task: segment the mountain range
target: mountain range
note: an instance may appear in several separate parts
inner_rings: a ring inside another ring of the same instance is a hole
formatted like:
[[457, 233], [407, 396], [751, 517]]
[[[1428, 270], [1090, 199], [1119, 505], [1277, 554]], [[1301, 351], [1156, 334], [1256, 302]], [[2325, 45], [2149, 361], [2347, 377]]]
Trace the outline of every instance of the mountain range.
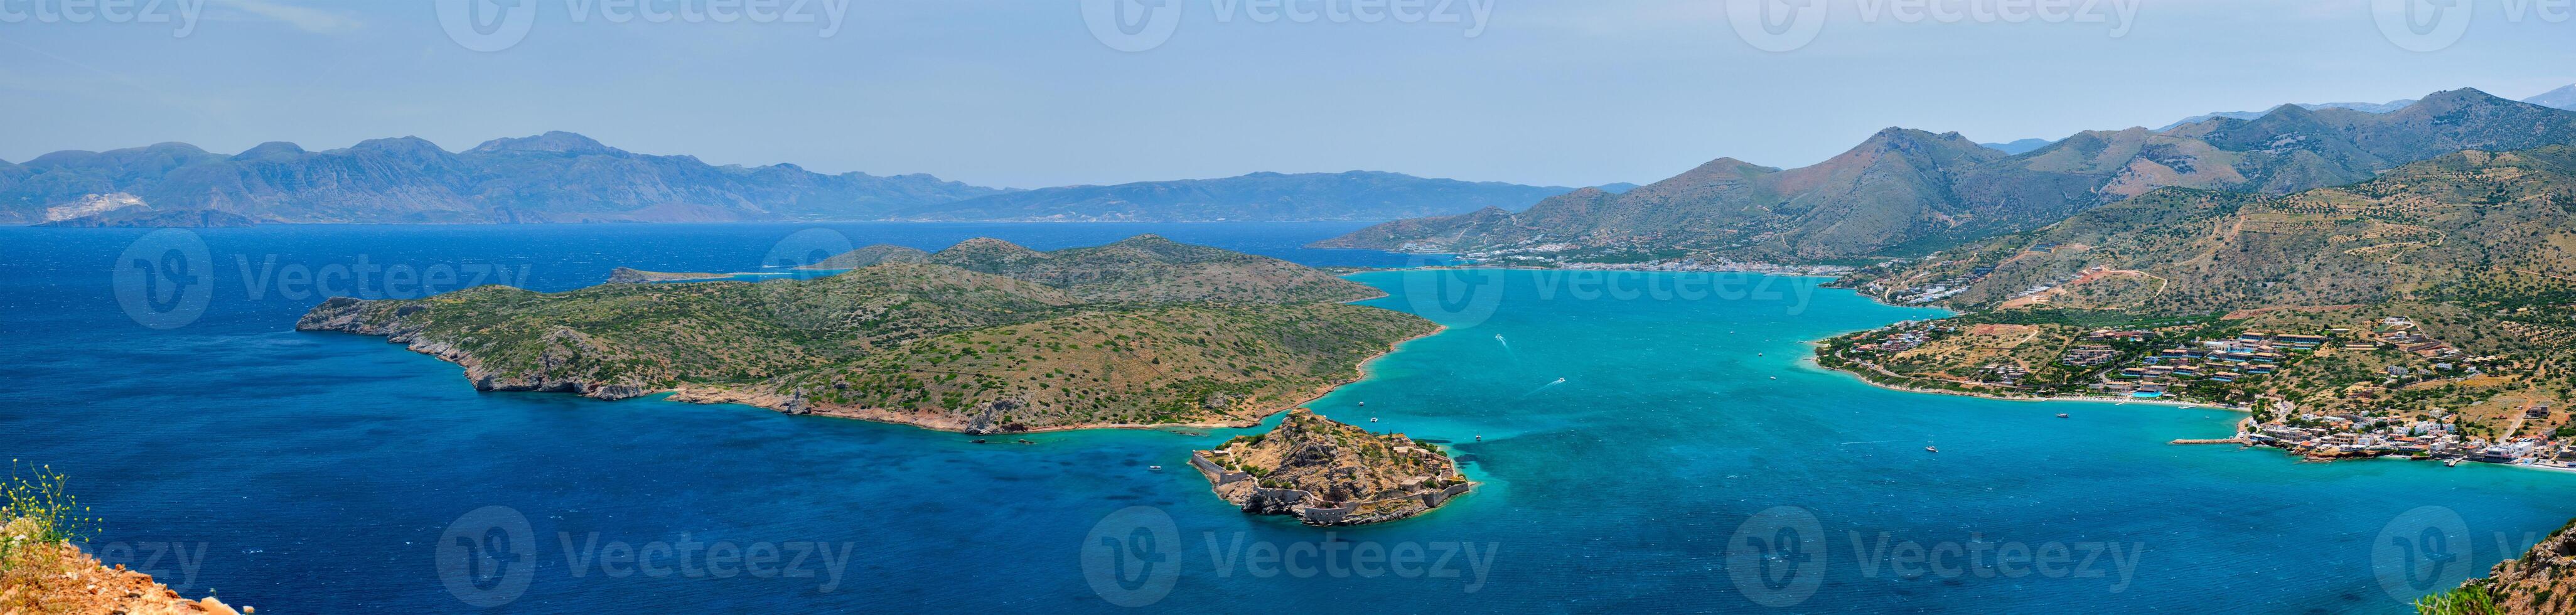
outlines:
[[2053, 141], [2035, 138], [2027, 138], [2005, 143], [1980, 143], [1980, 145], [2009, 155], [2015, 155], [2038, 149], [2053, 143]]
[[[2419, 101], [2411, 99], [2402, 99], [2383, 103], [2342, 102], [2338, 103], [2303, 103], [2296, 105], [2310, 111], [2325, 109], [2345, 109], [2373, 113], [2384, 113], [2400, 110]], [[2167, 125], [2157, 130], [2169, 130], [2186, 125], [2222, 117], [2243, 120], [2258, 119], [2270, 111], [2237, 111], [2235, 112], [2216, 112], [2190, 117]]]
[[228, 226], [267, 223], [500, 223], [929, 220], [980, 221], [1183, 221], [1380, 220], [1459, 213], [1489, 206], [1519, 207], [1572, 190], [1370, 172], [1289, 175], [1260, 173], [1233, 178], [1018, 190], [974, 186], [926, 175], [820, 174], [789, 163], [756, 167], [709, 165], [693, 157], [636, 154], [569, 132], [499, 139], [456, 153], [415, 137], [368, 140], [352, 147], [316, 152], [285, 142], [266, 143], [229, 157], [179, 142], [102, 152], [62, 151], [21, 163], [0, 162], [0, 224], [47, 224], [61, 226]]
[[368, 140], [350, 148], [313, 152], [291, 143], [270, 142], [229, 157], [177, 142], [104, 152], [64, 151], [45, 155], [22, 164], [0, 165], [0, 222], [111, 225], [210, 215], [241, 222], [342, 223], [495, 223], [850, 219], [897, 208], [983, 196], [1002, 192], [922, 175], [817, 174], [789, 164], [754, 167], [709, 165], [689, 156], [636, 155], [573, 133], [552, 132], [532, 137], [499, 139], [454, 154], [416, 137]]
[[2013, 305], [2044, 296], [2050, 306], [2174, 314], [2202, 314], [2257, 307], [2371, 304], [2403, 300], [2485, 301], [2511, 297], [2551, 303], [2576, 285], [2576, 146], [2553, 145], [2514, 152], [2463, 151], [2405, 165], [2362, 183], [2277, 195], [2167, 188], [2087, 211], [2040, 230], [1964, 245], [1938, 258], [1866, 269], [1857, 276], [1869, 293], [1904, 303], [1933, 292], [1950, 305], [1973, 309]]
[[2576, 113], [2502, 99], [2470, 88], [2436, 93], [2390, 113], [2284, 105], [2252, 120], [2216, 117], [2165, 130], [2086, 131], [2032, 151], [2010, 156], [1953, 134], [1890, 127], [1841, 155], [1808, 167], [1780, 169], [1724, 158], [1622, 195], [1586, 189], [1552, 198], [1521, 212], [1492, 208], [1455, 216], [1393, 221], [1322, 242], [1317, 246], [1502, 255], [1542, 255], [1555, 260], [1639, 261], [1708, 253], [1742, 260], [1825, 262], [1871, 256], [1922, 254], [1989, 237], [2037, 228], [2166, 186], [2277, 195], [2362, 181], [2400, 165], [2469, 149], [2513, 150], [2576, 142]]
[[1127, 221], [1150, 222], [1250, 220], [1273, 221], [1352, 220], [1388, 220], [1459, 213], [1489, 207], [1519, 207], [1575, 189], [1425, 178], [1387, 172], [1355, 171], [1331, 174], [1257, 173], [1229, 178], [1128, 183], [1108, 186], [1074, 186], [996, 194], [955, 202], [920, 206], [895, 212], [893, 219], [919, 221]]
[[348, 148], [316, 152], [274, 141], [228, 157], [178, 142], [104, 152], [62, 151], [21, 163], [0, 161], [0, 223], [75, 226], [226, 226], [268, 223], [502, 223], [735, 221], [1213, 221], [1398, 220], [1318, 245], [1435, 251], [1519, 251], [1585, 259], [1630, 260], [1658, 254], [1723, 253], [1728, 256], [1811, 261], [1921, 252], [2053, 222], [2080, 211], [2167, 185], [2274, 193], [2359, 181], [2399, 164], [2462, 149], [2515, 149], [2563, 141], [2567, 110], [2576, 107], [2576, 85], [2513, 103], [2470, 90], [2439, 93], [2422, 101], [2285, 105], [2270, 111], [2208, 114], [2159, 130], [2088, 131], [2063, 139], [1976, 144], [1948, 135], [1894, 128], [1825, 163], [1786, 171], [1725, 158], [1651, 186], [1617, 184], [1584, 189], [1449, 180], [1380, 172], [1279, 174], [1021, 190], [975, 186], [926, 175], [820, 174], [792, 165], [710, 165], [689, 156], [637, 155], [567, 131], [495, 140], [455, 153], [414, 137], [369, 140]]
[[2576, 85], [2568, 85], [2525, 99], [2523, 102], [2560, 109], [2571, 110], [2576, 110]]

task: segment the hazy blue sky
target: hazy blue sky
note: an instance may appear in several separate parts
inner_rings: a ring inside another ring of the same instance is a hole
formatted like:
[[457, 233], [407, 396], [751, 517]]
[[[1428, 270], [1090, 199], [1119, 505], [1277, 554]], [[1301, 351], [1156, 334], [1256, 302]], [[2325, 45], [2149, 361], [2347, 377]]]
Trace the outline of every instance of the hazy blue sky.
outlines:
[[[924, 173], [981, 184], [1023, 187], [1281, 172], [1369, 169], [1468, 179], [1575, 185], [1660, 179], [1721, 155], [1782, 167], [1817, 162], [1890, 125], [1963, 133], [1982, 142], [2065, 135], [2078, 130], [2164, 124], [2184, 116], [2294, 102], [2383, 101], [2468, 85], [2517, 100], [2576, 80], [2576, 26], [2558, 0], [2471, 0], [2466, 31], [2445, 47], [2439, 21], [2428, 36], [2385, 36], [2369, 0], [2072, 0], [2053, 10], [2022, 0], [1807, 0], [1831, 3], [1812, 42], [1787, 52], [1764, 51], [1738, 32], [1724, 0], [1290, 0], [1315, 21], [1271, 20], [1264, 0], [1162, 0], [1180, 8], [1169, 38], [1142, 52], [1137, 39], [1094, 36], [1084, 5], [1112, 8], [1112, 0], [772, 0], [815, 20], [691, 17], [680, 9], [737, 10], [723, 0], [644, 0], [671, 20], [610, 22], [636, 13], [616, 0], [509, 0], [534, 10], [523, 38], [495, 52], [492, 37], [450, 36], [436, 1], [132, 0], [173, 18], [164, 24], [124, 15], [71, 23], [63, 0], [0, 0], [0, 159], [23, 161], [45, 152], [183, 141], [226, 153], [276, 139], [328, 150], [373, 137], [418, 135], [457, 151], [491, 138], [568, 129], [638, 153], [691, 154], [713, 163], [796, 163], [821, 172]], [[1458, 23], [1343, 20], [1325, 15], [1389, 10], [1388, 1], [1459, 15]], [[1998, 22], [2043, 10], [2081, 13], [2063, 21]], [[847, 9], [833, 31], [831, 6]]]

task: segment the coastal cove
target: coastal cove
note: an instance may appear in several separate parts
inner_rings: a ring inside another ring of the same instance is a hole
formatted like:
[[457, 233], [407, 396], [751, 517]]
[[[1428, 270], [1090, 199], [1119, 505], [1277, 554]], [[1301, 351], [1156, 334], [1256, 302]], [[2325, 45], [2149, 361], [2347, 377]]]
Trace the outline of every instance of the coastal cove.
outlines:
[[[1306, 404], [1318, 413], [1377, 432], [1397, 431], [1450, 447], [1478, 488], [1439, 510], [1393, 524], [1328, 530], [1242, 514], [1188, 467], [1189, 452], [1269, 428], [1102, 430], [1033, 433], [1034, 445], [974, 444], [956, 433], [733, 406], [472, 391], [455, 366], [375, 339], [289, 330], [319, 298], [253, 287], [265, 261], [319, 268], [365, 256], [377, 264], [518, 269], [530, 289], [557, 292], [598, 282], [620, 265], [655, 271], [755, 271], [778, 243], [813, 224], [537, 227], [265, 227], [192, 231], [210, 247], [212, 300], [202, 317], [168, 331], [145, 328], [120, 311], [106, 267], [145, 232], [113, 229], [0, 229], [0, 412], [8, 456], [45, 462], [70, 475], [107, 525], [98, 543], [178, 544], [202, 556], [191, 574], [159, 562], [161, 581], [284, 612], [413, 612], [457, 609], [437, 573], [433, 547], [459, 516], [488, 505], [524, 513], [536, 535], [532, 584], [501, 612], [827, 610], [1122, 612], [1085, 577], [1090, 535], [1144, 507], [1169, 516], [1177, 576], [1147, 612], [1326, 610], [1370, 603], [1395, 612], [1457, 607], [1504, 612], [1769, 612], [1730, 578], [1729, 537], [1765, 511], [1794, 506], [1818, 519], [1823, 583], [1790, 612], [2032, 612], [2080, 602], [2108, 611], [2404, 612], [2381, 583], [2369, 540], [2424, 505], [2454, 509], [2476, 538], [2461, 577], [2507, 557], [2576, 514], [2576, 475], [2385, 461], [2302, 464], [2275, 451], [2166, 445], [2170, 439], [2224, 437], [2241, 413], [2143, 404], [2033, 404], [1882, 389], [1810, 363], [1810, 341], [1942, 312], [1884, 305], [1813, 279], [1714, 273], [1586, 272], [1590, 280], [1649, 288], [1685, 283], [1782, 291], [1689, 297], [1571, 292], [1567, 277], [1522, 270], [1374, 271], [1347, 276], [1389, 293], [1358, 304], [1419, 314], [1447, 327], [1364, 365], [1365, 376]], [[1105, 243], [1142, 232], [1322, 266], [1403, 266], [1410, 256], [1298, 248], [1360, 224], [822, 224], [859, 245], [888, 241], [927, 249], [982, 235], [1046, 249]], [[829, 545], [843, 566], [800, 578], [614, 575], [580, 556], [589, 537], [604, 542], [808, 542]], [[2104, 545], [2124, 559], [2055, 577], [2008, 565], [1906, 578], [1880, 544]], [[1458, 554], [1440, 569], [1369, 576], [1265, 570], [1246, 555], [1345, 543]]]

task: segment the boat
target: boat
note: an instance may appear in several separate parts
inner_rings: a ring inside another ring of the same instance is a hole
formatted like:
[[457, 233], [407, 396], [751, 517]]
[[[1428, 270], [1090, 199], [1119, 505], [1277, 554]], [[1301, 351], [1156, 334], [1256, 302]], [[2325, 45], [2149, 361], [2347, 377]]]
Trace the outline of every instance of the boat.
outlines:
[[2060, 413], [2055, 416], [2062, 419], [2066, 418], [2070, 418], [2069, 414], [2064, 413]]
[[1149, 470], [1154, 471], [1161, 471], [1163, 468], [1163, 466], [1157, 465], [1149, 466]]
[[1928, 446], [1924, 448], [1927, 452], [1934, 453], [1938, 453], [1939, 451], [1936, 447], [1932, 446]]
[[2459, 464], [2460, 460], [2459, 458], [2452, 458], [2446, 462], [2446, 467], [2455, 467]]
[[977, 439], [969, 441], [972, 443], [977, 444], [985, 444], [989, 441], [982, 439]]

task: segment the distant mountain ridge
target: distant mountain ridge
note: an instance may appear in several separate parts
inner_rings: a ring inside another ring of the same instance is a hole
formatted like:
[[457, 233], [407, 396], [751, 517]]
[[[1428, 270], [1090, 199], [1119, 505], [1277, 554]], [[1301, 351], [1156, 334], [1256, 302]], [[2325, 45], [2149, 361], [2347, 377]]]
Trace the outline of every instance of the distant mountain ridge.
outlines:
[[[2371, 113], [2386, 113], [2400, 110], [2419, 101], [2412, 99], [2402, 99], [2383, 103], [2340, 102], [2336, 103], [2303, 103], [2296, 105], [2311, 111], [2325, 109], [2346, 109]], [[2259, 111], [2216, 112], [2190, 117], [2167, 125], [2156, 130], [2160, 131], [2217, 118], [2226, 118], [2244, 120], [2258, 119], [2271, 111]]]
[[[104, 152], [58, 151], [24, 163], [0, 165], [0, 223], [153, 224], [183, 211], [202, 211], [221, 219], [265, 223], [442, 223], [647, 222], [874, 219], [894, 209], [1005, 192], [921, 175], [818, 174], [787, 163], [756, 167], [708, 165], [693, 157], [633, 154], [573, 133], [552, 132], [532, 137], [497, 139], [455, 154], [416, 137], [368, 140], [346, 149], [312, 152], [291, 143], [270, 142], [229, 157], [177, 142]], [[109, 206], [64, 208], [105, 198]]]
[[2523, 100], [2527, 103], [2564, 110], [2576, 110], [2576, 85], [2568, 85]]
[[1980, 143], [1979, 145], [2002, 152], [2008, 155], [2016, 155], [2044, 147], [2055, 142], [2045, 139], [2027, 138], [2004, 143]]
[[1340, 173], [1256, 173], [1230, 178], [1141, 182], [1106, 186], [1070, 186], [998, 194], [956, 202], [913, 207], [893, 213], [893, 219], [916, 221], [1316, 221], [1387, 220], [1462, 213], [1488, 207], [1519, 207], [1575, 189], [1426, 178], [1389, 172], [1355, 171]]
[[1890, 128], [1844, 154], [1809, 167], [1781, 170], [1725, 158], [1623, 195], [1583, 190], [1546, 200], [1524, 212], [1489, 209], [1462, 215], [1390, 222], [1315, 244], [1319, 246], [1626, 262], [1711, 254], [1742, 260], [1818, 262], [1878, 255], [1923, 254], [1983, 238], [2045, 226], [2090, 209], [2166, 186], [2276, 194], [2362, 181], [2399, 165], [2469, 149], [2513, 150], [2576, 142], [2576, 113], [2497, 98], [2469, 88], [2432, 94], [2419, 103], [2385, 114], [2284, 105], [2256, 119], [2214, 118], [2168, 130], [2088, 131], [2022, 154], [2009, 156], [1952, 134]]
[[1369, 171], [1323, 174], [1257, 173], [1231, 178], [1016, 190], [975, 186], [926, 175], [818, 174], [789, 163], [756, 167], [708, 165], [693, 157], [634, 154], [567, 131], [495, 140], [453, 154], [415, 137], [369, 140], [345, 149], [311, 152], [293, 143], [269, 142], [229, 157], [177, 142], [103, 152], [57, 151], [24, 163], [0, 162], [0, 223], [66, 226], [241, 226], [266, 223], [518, 223], [802, 221], [1259, 221], [1382, 220], [1461, 213], [1488, 206], [1520, 207], [1574, 189], [1438, 179]]

